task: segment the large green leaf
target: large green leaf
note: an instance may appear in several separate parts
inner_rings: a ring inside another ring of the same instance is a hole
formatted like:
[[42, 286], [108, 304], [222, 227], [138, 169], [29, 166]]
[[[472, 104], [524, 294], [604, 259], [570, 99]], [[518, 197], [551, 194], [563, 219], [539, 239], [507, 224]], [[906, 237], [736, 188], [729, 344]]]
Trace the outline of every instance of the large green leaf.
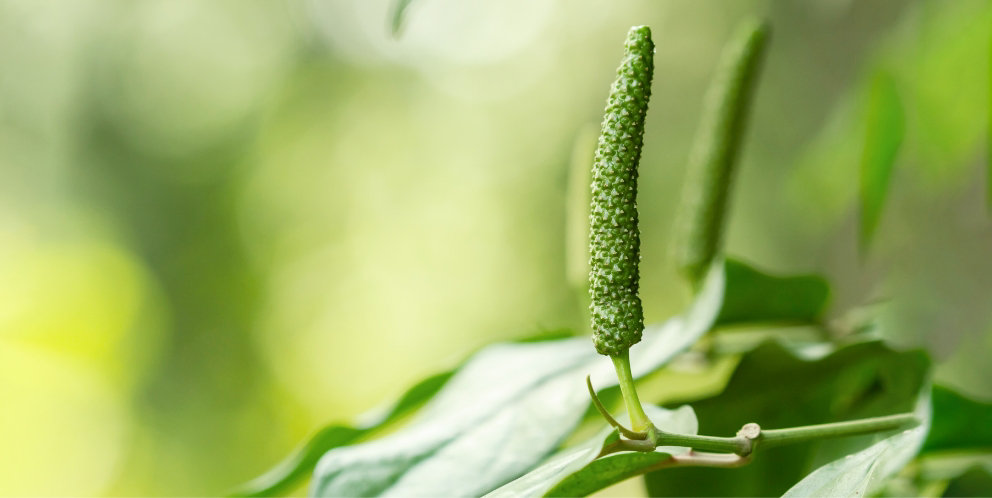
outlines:
[[[688, 448], [661, 447], [650, 453], [628, 452], [614, 454], [600, 459], [595, 459], [604, 447], [618, 439], [616, 429], [608, 428], [583, 443], [561, 451], [542, 465], [523, 476], [493, 491], [486, 498], [517, 498], [547, 496], [584, 496], [634, 475], [642, 473], [650, 466], [669, 459], [673, 455], [687, 452]], [[687, 434], [697, 434], [698, 422], [690, 406], [683, 406], [675, 410], [668, 410], [650, 405], [644, 405], [645, 411], [657, 428], [669, 432]]]
[[923, 452], [950, 450], [978, 449], [992, 452], [992, 404], [980, 402], [966, 397], [947, 387], [935, 385], [932, 392], [933, 414], [933, 425], [924, 446]]
[[[744, 423], [755, 422], [767, 430], [832, 422], [912, 411], [930, 364], [927, 356], [921, 351], [897, 352], [876, 341], [855, 343], [839, 349], [823, 344], [800, 346], [773, 340], [764, 343], [744, 355], [725, 389], [718, 395], [692, 403], [699, 420], [701, 433], [716, 436], [732, 436]], [[781, 494], [819, 464], [864, 448], [874, 442], [868, 437], [851, 437], [829, 442], [809, 443], [762, 449], [753, 462], [739, 469], [677, 468], [660, 470], [645, 476], [650, 496], [773, 496]]]
[[[423, 379], [409, 389], [396, 401], [375, 409], [359, 417], [359, 421], [355, 425], [332, 424], [320, 429], [288, 456], [262, 475], [240, 486], [231, 492], [231, 496], [268, 496], [284, 494], [298, 486], [313, 470], [318, 460], [329, 450], [354, 443], [392, 423], [413, 411], [435, 395], [453, 375], [458, 367], [435, 374]], [[534, 334], [514, 341], [518, 343], [530, 343], [557, 340], [574, 336], [571, 331], [564, 329], [542, 330]]]
[[840, 497], [861, 498], [879, 489], [886, 479], [898, 472], [915, 457], [922, 447], [930, 426], [930, 406], [929, 391], [918, 400], [915, 412], [922, 424], [914, 428], [898, 432], [857, 453], [847, 455], [817, 469], [787, 491], [783, 497]]
[[883, 496], [992, 496], [992, 440], [990, 430], [992, 423], [992, 405], [970, 399], [945, 386], [935, 385], [931, 391], [932, 415], [931, 427], [919, 457], [912, 467], [887, 483]]
[[904, 117], [894, 78], [886, 71], [879, 71], [873, 80], [870, 88], [866, 120], [867, 126], [861, 164], [861, 239], [862, 247], [866, 247], [870, 244], [882, 212], [890, 181], [891, 174], [904, 133]]
[[814, 275], [787, 277], [778, 277], [765, 274], [740, 261], [726, 259], [727, 288], [723, 305], [717, 323], [723, 325], [763, 322], [793, 322], [803, 324], [817, 322], [824, 310], [829, 294], [829, 286], [824, 278]]
[[[316, 496], [467, 496], [484, 494], [528, 472], [551, 452], [570, 434], [590, 405], [583, 378], [591, 373], [595, 387], [606, 388], [617, 384], [610, 360], [597, 354], [587, 339], [578, 338], [527, 344], [496, 344], [483, 349], [469, 360], [406, 428], [386, 437], [366, 443], [332, 449], [320, 459], [313, 477], [311, 491]], [[643, 341], [630, 349], [634, 377], [642, 376], [662, 366], [708, 331], [718, 314], [724, 291], [723, 262], [714, 265], [696, 301], [685, 315], [645, 329]]]
[[[729, 260], [725, 265], [724, 280], [711, 276], [712, 284], [700, 296], [696, 308], [710, 310], [719, 305], [714, 285], [724, 285], [725, 289], [720, 314], [725, 323], [758, 323], [812, 320], [819, 312], [827, 293], [820, 277], [781, 278], [768, 276], [742, 263]], [[361, 418], [362, 422], [354, 425], [334, 424], [320, 430], [285, 459], [263, 475], [236, 489], [232, 494], [240, 496], [257, 496], [283, 494], [298, 485], [314, 468], [321, 456], [332, 449], [356, 443], [420, 406], [436, 394], [457, 369], [443, 372], [423, 380], [413, 387], [395, 403]], [[663, 364], [668, 358], [668, 352], [656, 346], [643, 353], [644, 345], [634, 348], [635, 367], [639, 376]], [[556, 340], [571, 337], [569, 332], [551, 331], [515, 342], [523, 344]], [[747, 294], [759, 292], [778, 297], [771, 306], [748, 306]], [[682, 348], [701, 333], [702, 327], [695, 327], [692, 333], [676, 343]], [[611, 377], [601, 384], [609, 399], [617, 389]], [[570, 348], [582, 341], [562, 341], [563, 348]], [[595, 358], [590, 349], [587, 353], [590, 358]], [[663, 354], [649, 355], [652, 350]], [[674, 329], [666, 328], [673, 336]], [[706, 314], [696, 310], [697, 315]], [[703, 316], [699, 323], [706, 321]], [[661, 327], [651, 327], [657, 331]]]
[[932, 391], [933, 421], [930, 431], [924, 444], [919, 464], [919, 479], [923, 482], [922, 489], [943, 489], [942, 496], [992, 496], [992, 404], [971, 399], [945, 386], [935, 385]]
[[319, 430], [286, 458], [264, 474], [241, 486], [232, 492], [232, 496], [268, 496], [282, 494], [291, 490], [301, 482], [312, 470], [322, 455], [331, 449], [353, 443], [363, 436], [384, 426], [408, 413], [438, 392], [453, 374], [453, 370], [433, 375], [419, 382], [408, 390], [394, 403], [363, 417], [363, 422], [354, 426], [339, 424], [330, 425]]

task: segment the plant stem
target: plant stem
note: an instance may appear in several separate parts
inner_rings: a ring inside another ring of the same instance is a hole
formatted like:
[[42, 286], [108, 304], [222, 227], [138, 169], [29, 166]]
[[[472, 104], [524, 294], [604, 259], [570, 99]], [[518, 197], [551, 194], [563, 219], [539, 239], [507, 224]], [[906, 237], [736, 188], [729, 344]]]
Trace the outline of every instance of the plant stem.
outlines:
[[733, 453], [744, 456], [750, 454], [754, 448], [753, 444], [764, 448], [805, 442], [820, 439], [859, 435], [911, 427], [919, 423], [913, 413], [894, 415], [835, 423], [770, 430], [761, 430], [756, 437], [750, 438], [742, 434], [735, 437], [719, 437], [677, 434], [658, 431], [657, 446], [676, 446], [687, 447], [697, 450]]
[[629, 351], [625, 351], [619, 355], [611, 356], [614, 365], [621, 390], [631, 422], [633, 431], [641, 432], [645, 431], [653, 425], [645, 413], [642, 407], [637, 394], [632, 375], [629, 358]]
[[746, 438], [740, 437], [718, 437], [669, 433], [659, 431], [657, 446], [673, 446], [688, 447], [696, 450], [726, 453], [734, 453], [740, 455], [745, 455], [751, 453], [751, 444]]
[[819, 439], [859, 435], [898, 429], [918, 425], [919, 422], [912, 413], [894, 415], [842, 422], [774, 430], [762, 430], [757, 441], [761, 447], [770, 447], [805, 442]]

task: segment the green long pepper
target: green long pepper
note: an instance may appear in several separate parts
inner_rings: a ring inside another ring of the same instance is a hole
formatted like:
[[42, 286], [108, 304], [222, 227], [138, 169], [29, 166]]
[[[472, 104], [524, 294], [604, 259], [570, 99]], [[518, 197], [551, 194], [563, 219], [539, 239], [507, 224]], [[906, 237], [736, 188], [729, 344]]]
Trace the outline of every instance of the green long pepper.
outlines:
[[741, 23], [723, 53], [712, 84], [707, 94], [702, 117], [691, 156], [676, 232], [675, 257], [678, 267], [697, 288], [715, 256], [720, 251], [730, 189], [739, 155], [750, 103], [757, 83], [759, 65], [766, 47], [770, 29], [766, 23], [752, 20]]
[[600, 354], [617, 357], [625, 354], [630, 347], [641, 340], [643, 328], [643, 313], [639, 294], [639, 233], [636, 203], [638, 167], [643, 141], [644, 123], [651, 91], [654, 48], [649, 27], [639, 26], [630, 29], [625, 44], [625, 53], [609, 96], [595, 159], [591, 189], [590, 276], [591, 313], [594, 345]]

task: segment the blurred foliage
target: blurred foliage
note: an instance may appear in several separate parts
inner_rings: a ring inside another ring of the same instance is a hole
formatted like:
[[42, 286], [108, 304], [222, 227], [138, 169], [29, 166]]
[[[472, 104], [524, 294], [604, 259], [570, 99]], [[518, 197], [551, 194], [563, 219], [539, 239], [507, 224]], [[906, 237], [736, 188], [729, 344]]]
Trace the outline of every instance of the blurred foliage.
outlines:
[[968, 449], [983, 449], [992, 448], [992, 427], [986, 423], [992, 418], [992, 403], [983, 403], [964, 396], [944, 386], [936, 385], [933, 390], [932, 399], [935, 420], [940, 422], [932, 427], [923, 449], [928, 452], [953, 449], [957, 450]]
[[891, 175], [904, 134], [904, 116], [893, 78], [887, 72], [881, 71], [873, 79], [868, 97], [865, 138], [861, 166], [861, 203], [860, 233], [862, 248], [869, 245], [880, 219], [890, 182]]
[[[623, 35], [632, 24], [649, 24], [657, 35], [657, 69], [641, 170], [642, 296], [648, 321], [660, 321], [682, 309], [690, 297], [668, 257], [670, 228], [704, 88], [731, 28], [745, 15], [765, 15], [776, 30], [755, 104], [728, 236], [729, 251], [759, 266], [789, 273], [824, 273], [834, 285], [824, 321], [831, 324], [852, 306], [886, 298], [879, 333], [906, 346], [925, 347], [937, 362], [937, 379], [979, 399], [990, 399], [992, 231], [984, 206], [992, 6], [986, 0], [881, 0], [600, 2], [421, 0], [405, 11], [400, 38], [391, 36], [394, 0], [259, 2], [171, 0], [0, 1], [0, 401], [0, 495], [214, 495], [259, 474], [328, 420], [346, 420], [494, 340], [522, 337], [535, 329], [585, 328], [585, 305], [567, 279], [565, 212], [567, 168], [583, 125], [599, 121]], [[870, 252], [858, 255], [858, 192], [872, 75], [887, 69], [904, 110], [905, 129]], [[965, 489], [983, 475], [977, 470], [948, 484], [948, 492]]]
[[778, 321], [800, 324], [817, 324], [827, 304], [829, 289], [827, 282], [821, 277], [815, 275], [784, 277], [778, 277], [765, 274], [741, 262], [729, 259], [726, 266], [728, 287], [727, 294], [717, 321], [721, 325], [744, 324], [772, 316]]

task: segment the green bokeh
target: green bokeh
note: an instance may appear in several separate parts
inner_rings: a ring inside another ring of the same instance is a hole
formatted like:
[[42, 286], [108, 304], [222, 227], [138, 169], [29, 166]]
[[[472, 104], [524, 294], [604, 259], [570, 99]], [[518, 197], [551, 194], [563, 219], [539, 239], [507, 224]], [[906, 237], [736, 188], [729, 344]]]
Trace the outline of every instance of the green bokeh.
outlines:
[[[744, 16], [766, 16], [774, 30], [745, 141], [727, 234], [728, 252], [775, 274], [824, 274], [833, 286], [825, 321], [844, 319], [852, 306], [885, 301], [879, 331], [902, 345], [928, 348], [941, 381], [983, 400], [992, 397], [986, 352], [991, 336], [992, 229], [985, 206], [991, 6], [986, 0], [861, 2], [840, 0], [553, 2], [549, 0], [480, 3], [413, 1], [398, 39], [391, 35], [390, 1], [237, 2], [0, 0], [0, 404], [0, 495], [215, 495], [260, 474], [327, 421], [346, 422], [490, 342], [566, 327], [587, 330], [586, 298], [575, 293], [565, 270], [567, 173], [583, 129], [599, 122], [628, 27], [651, 25], [658, 52], [640, 176], [641, 292], [646, 322], [659, 322], [683, 308], [690, 296], [670, 257], [670, 234], [687, 158], [706, 89], [724, 43]], [[870, 249], [859, 254], [857, 196], [868, 92], [879, 67], [890, 72], [907, 124]]]

